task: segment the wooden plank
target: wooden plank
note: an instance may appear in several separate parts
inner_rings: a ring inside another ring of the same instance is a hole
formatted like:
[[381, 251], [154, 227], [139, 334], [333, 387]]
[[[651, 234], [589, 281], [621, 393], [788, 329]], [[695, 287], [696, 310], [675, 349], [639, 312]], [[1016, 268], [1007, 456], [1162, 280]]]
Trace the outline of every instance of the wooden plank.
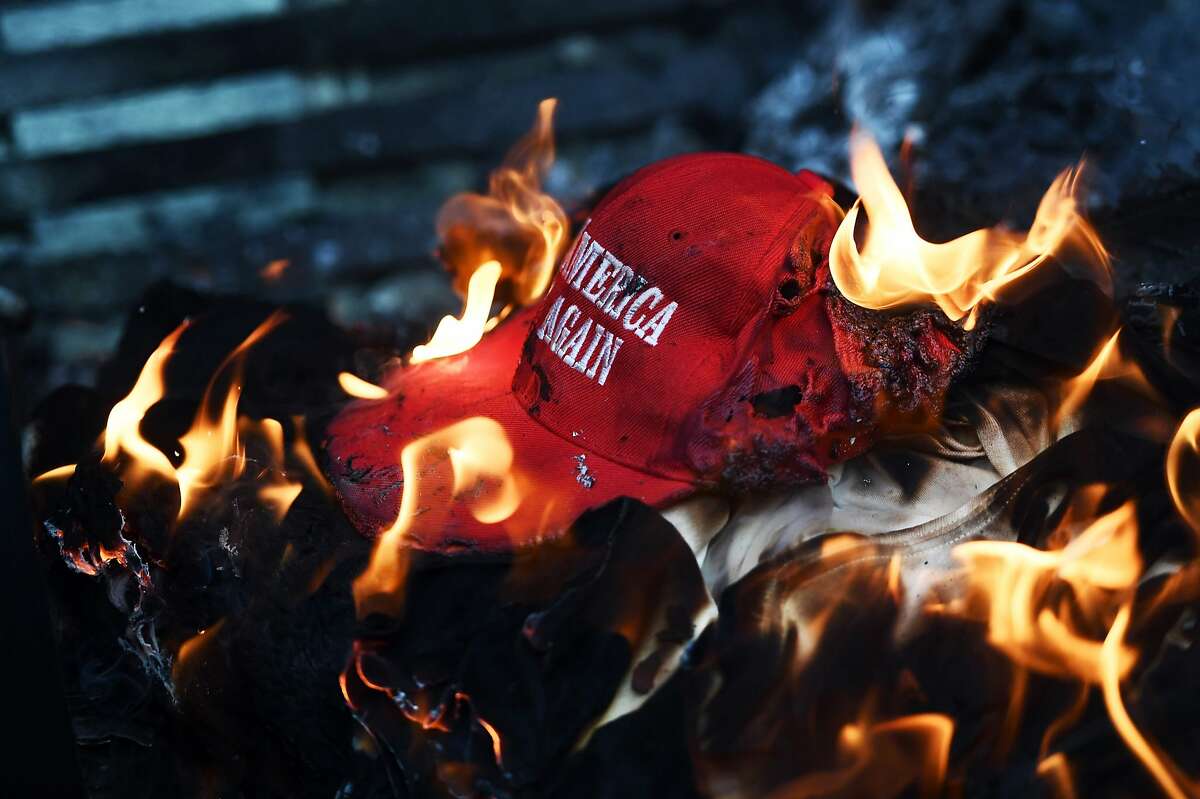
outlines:
[[37, 265], [64, 259], [133, 251], [193, 237], [217, 220], [234, 223], [241, 233], [269, 228], [312, 208], [316, 202], [313, 182], [305, 176], [287, 176], [248, 184], [191, 187], [184, 190], [107, 201], [58, 213], [34, 216], [32, 227], [33, 239], [25, 258], [28, 264]]
[[0, 56], [0, 112], [159, 86], [172, 82], [205, 80], [234, 73], [285, 67], [307, 69], [395, 65], [485, 51], [506, 51], [539, 43], [543, 38], [583, 29], [603, 33], [631, 23], [673, 18], [686, 13], [691, 25], [715, 17], [716, 10], [694, 0], [578, 0], [566, 3], [548, 0], [529, 0], [510, 10], [508, 3], [478, 3], [467, 0], [444, 0], [438, 3], [415, 3], [398, 1], [304, 6], [285, 15], [247, 18], [232, 26], [198, 28], [75, 47]]
[[[435, 246], [434, 219], [441, 203], [455, 192], [482, 188], [491, 162], [438, 162], [412, 170], [338, 179], [305, 189], [304, 203], [295, 205], [297, 213], [279, 213], [288, 197], [262, 199], [260, 213], [248, 187], [227, 186], [225, 202], [167, 202], [153, 196], [98, 204], [98, 208], [138, 206], [155, 215], [138, 232], [139, 240], [127, 239], [106, 253], [96, 247], [95, 219], [82, 211], [56, 216], [56, 228], [37, 231], [56, 240], [54, 258], [34, 262], [29, 247], [14, 255], [7, 269], [8, 281], [47, 318], [103, 320], [127, 307], [136, 297], [140, 285], [160, 276], [220, 290], [259, 292], [265, 290], [258, 272], [271, 260], [286, 259], [290, 264], [282, 280], [270, 285], [271, 297], [325, 303], [333, 286], [344, 285], [339, 297], [359, 296], [362, 282], [385, 279], [411, 268], [431, 269]], [[587, 196], [652, 160], [708, 146], [692, 131], [667, 122], [645, 131], [562, 146], [547, 186], [569, 209]]]
[[0, 30], [6, 48], [12, 52], [33, 52], [61, 47], [75, 46], [135, 35], [171, 30], [193, 28], [244, 19], [279, 14], [287, 9], [286, 0], [199, 0], [195, 2], [179, 2], [175, 0], [68, 0], [9, 10], [0, 14]]
[[32, 211], [60, 208], [113, 196], [149, 192], [208, 182], [247, 179], [279, 172], [373, 169], [415, 163], [445, 155], [466, 154], [495, 156], [527, 129], [538, 101], [547, 95], [560, 97], [558, 129], [563, 137], [630, 131], [670, 114], [697, 115], [728, 125], [736, 121], [748, 88], [744, 65], [732, 54], [711, 46], [673, 52], [664, 62], [632, 66], [601, 61], [596, 67], [567, 70], [453, 88], [431, 97], [329, 111], [286, 124], [261, 126], [193, 140], [156, 142], [93, 153], [58, 156], [34, 163], [0, 163], [0, 218], [21, 218]]
[[356, 99], [353, 82], [328, 74], [303, 76], [281, 71], [232, 77], [207, 85], [187, 85], [111, 99], [17, 112], [11, 121], [16, 152], [27, 158], [91, 151], [124, 144], [180, 138], [249, 127], [256, 124], [290, 121], [308, 112], [343, 105]]

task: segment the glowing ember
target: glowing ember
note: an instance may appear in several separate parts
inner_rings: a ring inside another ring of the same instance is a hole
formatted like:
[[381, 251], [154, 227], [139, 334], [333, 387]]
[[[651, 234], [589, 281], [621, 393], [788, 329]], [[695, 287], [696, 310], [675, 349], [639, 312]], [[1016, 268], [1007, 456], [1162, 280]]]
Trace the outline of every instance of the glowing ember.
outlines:
[[371, 383], [351, 373], [343, 371], [338, 376], [339, 385], [350, 396], [363, 399], [382, 399], [388, 395], [388, 391], [382, 387]]
[[289, 259], [277, 259], [269, 262], [259, 271], [260, 278], [266, 282], [274, 282], [280, 280], [290, 265]]
[[[1055, 180], [1042, 198], [1033, 225], [1024, 237], [1000, 228], [980, 229], [943, 244], [928, 243], [917, 234], [904, 197], [896, 185], [876, 144], [867, 134], [857, 131], [851, 136], [851, 169], [860, 197], [841, 222], [830, 249], [830, 273], [842, 294], [858, 305], [878, 310], [922, 303], [936, 304], [951, 320], [965, 319], [964, 326], [969, 329], [976, 323], [978, 306], [984, 299], [994, 299], [1003, 287], [1023, 277], [1068, 243], [1074, 244], [1102, 269], [1101, 278], [1107, 282], [1108, 255], [1091, 228], [1079, 215], [1078, 184], [1080, 168], [1064, 170]], [[865, 210], [870, 223], [861, 250], [854, 241], [860, 209]]]

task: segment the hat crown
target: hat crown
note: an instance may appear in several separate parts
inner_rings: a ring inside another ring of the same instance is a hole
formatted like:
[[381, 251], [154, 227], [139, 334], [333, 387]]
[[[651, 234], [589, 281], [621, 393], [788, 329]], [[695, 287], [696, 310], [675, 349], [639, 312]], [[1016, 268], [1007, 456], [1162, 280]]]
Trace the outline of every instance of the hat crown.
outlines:
[[[797, 274], [791, 247], [798, 231], [815, 222], [824, 225], [821, 201], [832, 189], [810, 173], [794, 174], [759, 158], [730, 154], [698, 154], [661, 161], [630, 176], [602, 198], [564, 258], [537, 312], [513, 380], [514, 393], [530, 414], [555, 433], [605, 457], [661, 476], [702, 481], [718, 479], [736, 448], [752, 398], [773, 388], [771, 372], [781, 358], [799, 372], [828, 372], [809, 376], [809, 389], [827, 394], [830, 406], [845, 407], [845, 387], [815, 285], [813, 259], [806, 260], [808, 274]], [[798, 316], [805, 323], [793, 326], [791, 341], [774, 341], [781, 318]], [[807, 442], [813, 433], [802, 419], [796, 428], [779, 434]]]

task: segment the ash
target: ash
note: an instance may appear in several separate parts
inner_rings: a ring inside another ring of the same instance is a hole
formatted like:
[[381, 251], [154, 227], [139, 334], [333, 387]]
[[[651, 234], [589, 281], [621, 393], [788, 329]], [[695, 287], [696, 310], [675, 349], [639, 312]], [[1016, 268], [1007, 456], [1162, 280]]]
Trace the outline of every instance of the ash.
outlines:
[[594, 485], [596, 480], [594, 475], [590, 470], [586, 463], [586, 454], [581, 453], [573, 457], [576, 464], [575, 473], [577, 482], [586, 489], [591, 489]]

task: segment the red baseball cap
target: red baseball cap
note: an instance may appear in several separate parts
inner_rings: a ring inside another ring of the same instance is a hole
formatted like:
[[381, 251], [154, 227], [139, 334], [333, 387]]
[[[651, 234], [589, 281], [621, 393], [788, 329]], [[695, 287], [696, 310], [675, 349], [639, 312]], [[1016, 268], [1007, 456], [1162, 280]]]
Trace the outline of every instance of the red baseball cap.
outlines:
[[838, 217], [830, 213], [832, 186], [810, 172], [792, 173], [761, 159], [737, 154], [695, 154], [668, 159], [641, 169], [617, 185], [599, 202], [561, 263], [543, 299], [509, 319], [466, 353], [398, 369], [384, 379], [388, 398], [350, 403], [327, 427], [326, 470], [352, 523], [364, 534], [376, 535], [396, 520], [403, 486], [400, 451], [409, 442], [471, 416], [489, 417], [501, 425], [514, 451], [512, 470], [527, 493], [516, 512], [502, 522], [482, 523], [459, 502], [437, 498], [448, 505], [436, 525], [422, 525], [419, 516], [406, 537], [411, 546], [439, 550], [502, 550], [561, 532], [583, 511], [625, 495], [659, 507], [706, 488], [761, 490], [824, 480], [827, 466], [865, 450], [873, 430], [893, 404], [908, 412], [937, 403], [966, 354], [954, 326], [939, 323], [933, 314], [909, 315], [900, 327], [841, 298], [829, 279], [826, 257]]

